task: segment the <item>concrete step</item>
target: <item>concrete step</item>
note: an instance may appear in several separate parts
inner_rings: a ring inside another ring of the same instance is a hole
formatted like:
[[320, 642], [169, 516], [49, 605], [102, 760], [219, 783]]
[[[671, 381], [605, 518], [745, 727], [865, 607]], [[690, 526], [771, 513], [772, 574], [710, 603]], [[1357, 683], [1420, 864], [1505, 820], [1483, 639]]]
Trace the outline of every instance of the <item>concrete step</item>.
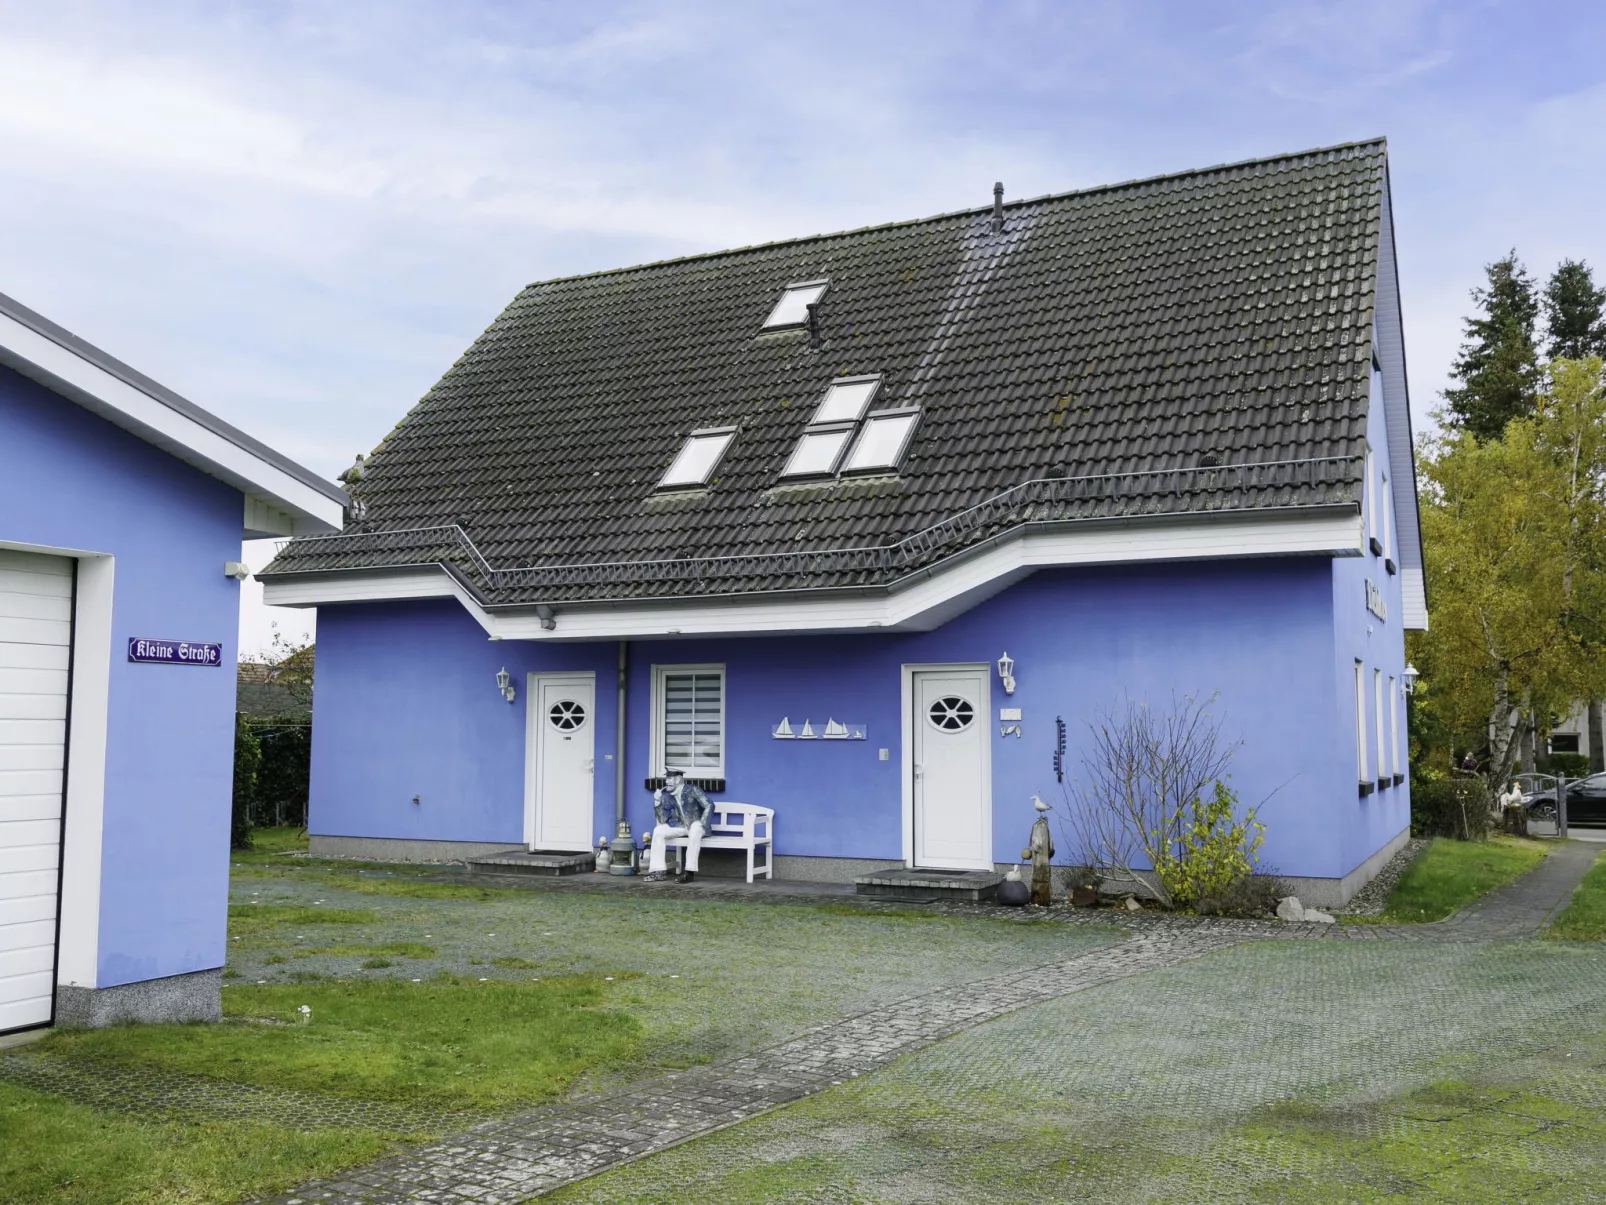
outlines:
[[559, 852], [540, 851], [532, 853], [521, 847], [469, 859], [467, 864], [471, 873], [536, 875], [553, 877], [592, 872], [595, 867], [595, 853], [591, 851], [575, 852]]
[[995, 871], [961, 871], [900, 868], [871, 873], [854, 879], [856, 894], [920, 902], [953, 901], [982, 902], [993, 898], [1005, 876]]

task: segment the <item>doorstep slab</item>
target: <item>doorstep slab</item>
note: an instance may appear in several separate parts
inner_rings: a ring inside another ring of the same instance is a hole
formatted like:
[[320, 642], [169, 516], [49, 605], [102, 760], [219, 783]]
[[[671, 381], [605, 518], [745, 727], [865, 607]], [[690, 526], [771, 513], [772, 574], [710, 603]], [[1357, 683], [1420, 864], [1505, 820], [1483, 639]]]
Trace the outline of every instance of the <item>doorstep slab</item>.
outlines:
[[467, 859], [467, 865], [472, 873], [515, 874], [554, 877], [592, 872], [595, 868], [595, 855], [592, 851], [576, 852], [532, 852], [520, 848]]
[[927, 902], [936, 901], [982, 902], [993, 898], [1005, 876], [995, 871], [937, 871], [928, 869], [896, 868], [858, 876], [855, 880], [856, 894]]

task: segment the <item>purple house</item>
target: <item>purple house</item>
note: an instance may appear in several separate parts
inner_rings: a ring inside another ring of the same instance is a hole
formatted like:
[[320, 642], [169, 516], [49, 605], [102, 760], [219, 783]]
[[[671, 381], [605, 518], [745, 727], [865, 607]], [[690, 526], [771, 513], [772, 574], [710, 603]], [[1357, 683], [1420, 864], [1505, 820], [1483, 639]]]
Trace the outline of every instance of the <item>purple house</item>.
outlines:
[[264, 575], [269, 603], [320, 609], [310, 829], [317, 852], [465, 858], [509, 850], [582, 851], [617, 829], [649, 827], [650, 789], [677, 765], [715, 797], [774, 808], [777, 877], [843, 881], [897, 867], [987, 871], [1016, 859], [1032, 821], [1031, 795], [1057, 793], [1051, 762], [1056, 716], [1066, 720], [1073, 772], [1089, 719], [1121, 701], [1213, 696], [1227, 736], [1241, 739], [1232, 784], [1267, 825], [1263, 857], [1314, 902], [1345, 901], [1407, 837], [1403, 630], [1426, 622], [1385, 144], [1370, 142], [1007, 204], [919, 220], [536, 284], [522, 291], [367, 460], [343, 534], [294, 540]]
[[332, 485], [7, 297], [0, 297], [0, 1032], [46, 1025], [217, 1018], [225, 950], [236, 653], [242, 537], [338, 531], [346, 495]]

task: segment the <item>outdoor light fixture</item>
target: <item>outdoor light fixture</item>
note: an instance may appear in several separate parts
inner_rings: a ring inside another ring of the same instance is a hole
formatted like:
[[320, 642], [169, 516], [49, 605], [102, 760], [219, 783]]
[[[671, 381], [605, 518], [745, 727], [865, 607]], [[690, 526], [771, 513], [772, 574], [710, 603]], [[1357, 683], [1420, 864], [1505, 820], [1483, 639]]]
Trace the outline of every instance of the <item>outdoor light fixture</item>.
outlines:
[[1407, 694], [1414, 694], [1416, 684], [1419, 677], [1419, 672], [1413, 664], [1408, 663], [1402, 674], [1402, 683]]
[[1013, 672], [1015, 663], [1006, 652], [998, 659], [997, 668], [1003, 684], [1006, 695], [1013, 695], [1016, 684]]
[[511, 677], [504, 666], [495, 677], [499, 691], [509, 704], [514, 703], [516, 696], [516, 691], [511, 682]]

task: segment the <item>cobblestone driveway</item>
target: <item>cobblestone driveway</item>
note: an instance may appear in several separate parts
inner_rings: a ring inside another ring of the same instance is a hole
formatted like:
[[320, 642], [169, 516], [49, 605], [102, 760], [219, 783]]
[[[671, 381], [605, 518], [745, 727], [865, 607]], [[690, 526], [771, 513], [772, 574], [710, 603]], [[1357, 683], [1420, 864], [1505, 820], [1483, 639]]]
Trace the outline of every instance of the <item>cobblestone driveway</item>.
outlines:
[[[1327, 1120], [1304, 1132], [1278, 1108], [1345, 1114], [1370, 1103], [1370, 1127], [1399, 1139], [1432, 1101], [1391, 1106], [1449, 1080], [1473, 1094], [1490, 1065], [1555, 1055], [1563, 1035], [1581, 1038], [1578, 1066], [1606, 1066], [1606, 964], [1598, 950], [1489, 943], [1533, 928], [1559, 905], [1588, 864], [1589, 854], [1567, 846], [1524, 882], [1451, 924], [1405, 930], [1355, 928], [1356, 942], [1262, 942], [1255, 937], [1340, 937], [1337, 928], [1128, 918], [1137, 931], [1126, 943], [1029, 971], [958, 986], [895, 1003], [774, 1047], [615, 1094], [476, 1128], [447, 1142], [278, 1199], [280, 1203], [513, 1202], [572, 1183], [557, 1199], [580, 1201], [1013, 1201], [1030, 1194], [1068, 1200], [1262, 1200], [1318, 1175], [1349, 1182], [1361, 1193], [1423, 1185], [1443, 1167], [1402, 1180], [1374, 1150], [1370, 1159], [1346, 1154]], [[1524, 1184], [1549, 1199], [1587, 1199], [1606, 1164], [1606, 1132], [1590, 1110], [1590, 1073], [1562, 1081], [1547, 1079], [1549, 1117], [1521, 1137], [1565, 1135], [1565, 1158], [1537, 1159]], [[1497, 1087], [1481, 1086], [1488, 1098], [1457, 1104], [1461, 1124], [1526, 1124]]]

